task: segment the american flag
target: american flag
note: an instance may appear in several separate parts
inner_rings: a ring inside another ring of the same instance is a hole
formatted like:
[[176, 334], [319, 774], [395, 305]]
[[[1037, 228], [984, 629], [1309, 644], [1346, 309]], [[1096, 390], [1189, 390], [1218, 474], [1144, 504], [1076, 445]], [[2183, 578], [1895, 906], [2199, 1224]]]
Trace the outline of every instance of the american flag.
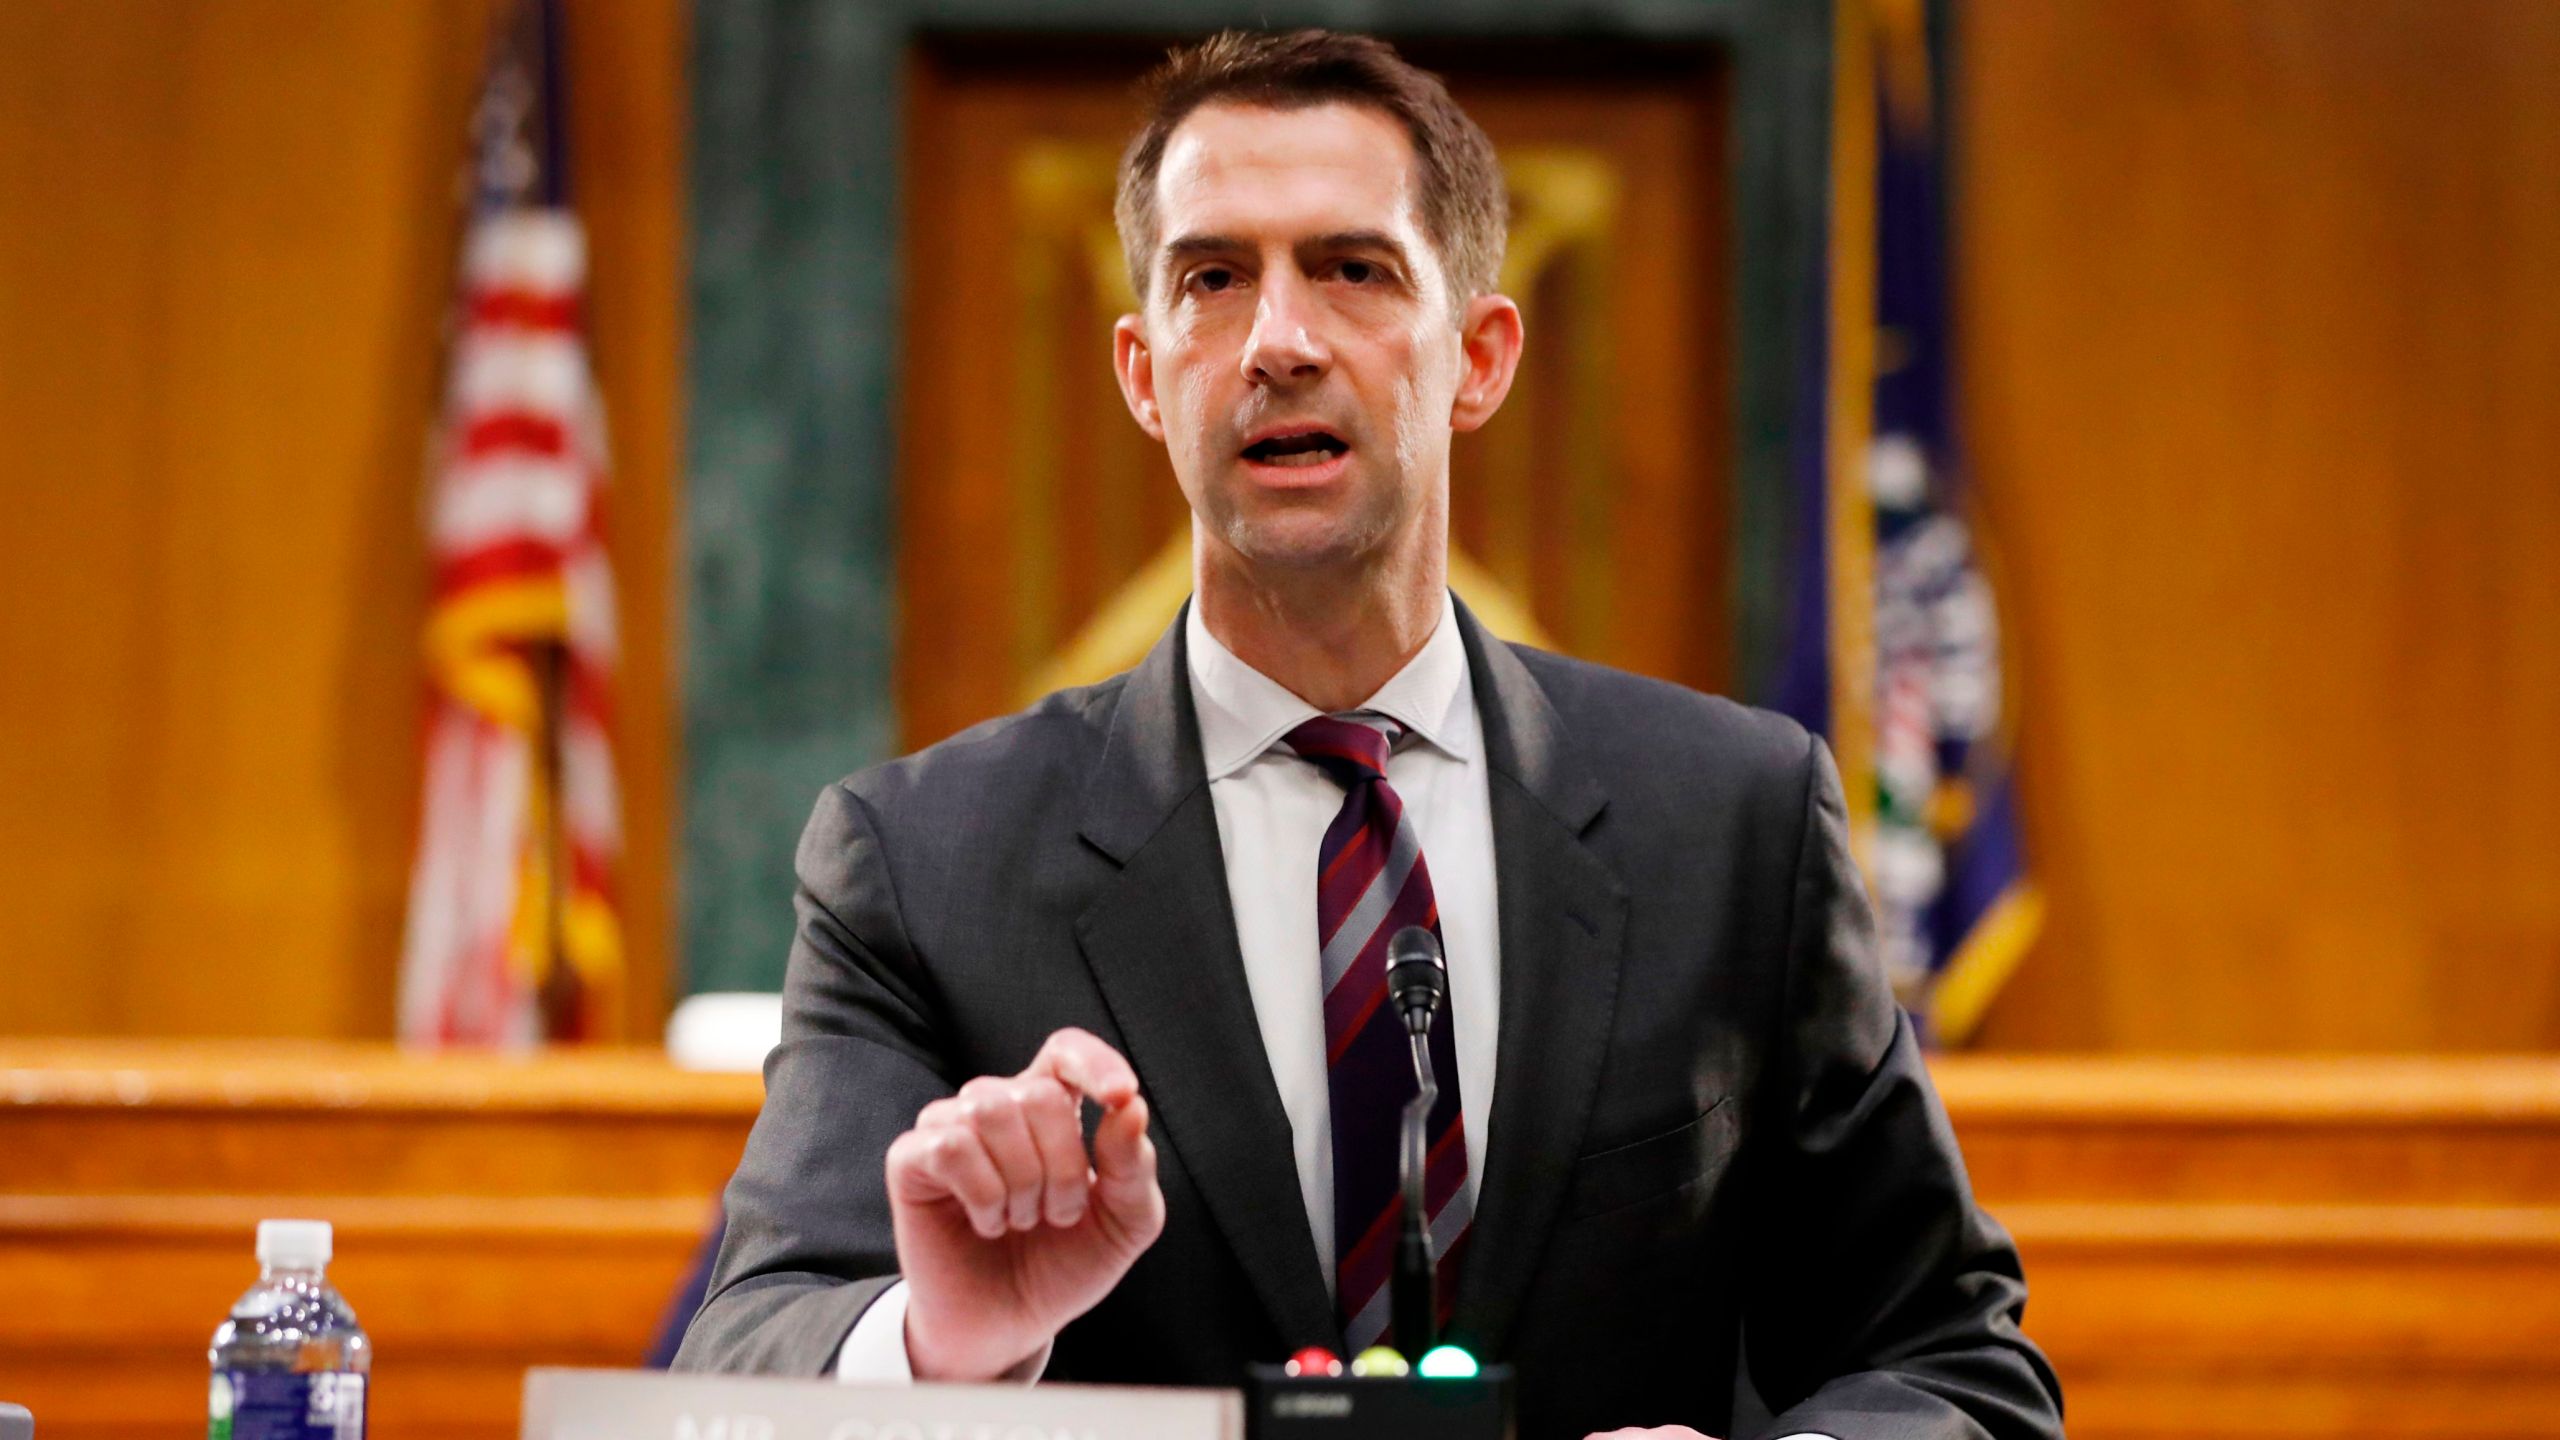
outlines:
[[613, 583], [604, 544], [605, 432], [584, 337], [585, 238], [565, 193], [557, 109], [558, 16], [551, 0], [523, 0], [500, 21], [474, 121], [469, 205], [443, 410], [434, 440], [427, 522], [435, 583], [424, 641], [429, 684], [421, 838], [413, 872], [400, 993], [399, 1034], [412, 1045], [530, 1047], [543, 1041], [610, 1034], [622, 975], [622, 944], [611, 884], [621, 845], [610, 731], [609, 684], [616, 653]]

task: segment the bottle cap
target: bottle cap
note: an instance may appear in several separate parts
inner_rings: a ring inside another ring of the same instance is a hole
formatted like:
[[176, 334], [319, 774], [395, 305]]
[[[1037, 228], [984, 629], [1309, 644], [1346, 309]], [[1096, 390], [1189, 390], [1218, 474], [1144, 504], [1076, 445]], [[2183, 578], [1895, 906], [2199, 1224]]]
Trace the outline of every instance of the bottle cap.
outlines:
[[286, 1219], [269, 1219], [260, 1221], [257, 1232], [256, 1253], [261, 1266], [272, 1268], [315, 1269], [324, 1268], [333, 1256], [333, 1231], [330, 1222], [318, 1220]]

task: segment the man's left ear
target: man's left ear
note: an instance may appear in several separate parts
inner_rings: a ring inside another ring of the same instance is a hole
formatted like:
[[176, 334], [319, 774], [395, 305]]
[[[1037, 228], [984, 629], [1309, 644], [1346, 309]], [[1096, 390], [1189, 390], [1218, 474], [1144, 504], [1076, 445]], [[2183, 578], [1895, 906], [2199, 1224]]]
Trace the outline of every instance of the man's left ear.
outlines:
[[1523, 322], [1517, 305], [1506, 296], [1485, 293], [1470, 300], [1462, 313], [1460, 327], [1463, 367], [1451, 415], [1452, 430], [1464, 432], [1477, 430], [1500, 408], [1513, 382], [1524, 341]]

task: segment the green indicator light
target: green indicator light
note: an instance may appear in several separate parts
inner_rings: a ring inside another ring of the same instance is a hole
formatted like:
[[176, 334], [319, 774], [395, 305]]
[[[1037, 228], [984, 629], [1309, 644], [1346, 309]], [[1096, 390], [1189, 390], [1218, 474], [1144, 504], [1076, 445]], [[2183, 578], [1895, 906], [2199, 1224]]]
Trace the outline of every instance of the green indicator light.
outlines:
[[1479, 1374], [1478, 1363], [1467, 1351], [1452, 1345], [1443, 1345], [1426, 1352], [1415, 1367], [1420, 1375], [1427, 1378], [1473, 1378]]

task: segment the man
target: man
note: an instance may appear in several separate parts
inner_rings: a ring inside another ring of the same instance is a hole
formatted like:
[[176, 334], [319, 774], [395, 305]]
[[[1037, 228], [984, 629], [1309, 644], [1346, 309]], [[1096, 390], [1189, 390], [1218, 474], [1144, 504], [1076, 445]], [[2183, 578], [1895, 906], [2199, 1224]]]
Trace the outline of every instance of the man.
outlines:
[[844, 781], [823, 795], [800, 849], [799, 925], [766, 1104], [727, 1198], [727, 1237], [681, 1365], [819, 1375], [1236, 1384], [1246, 1363], [1369, 1343], [1384, 1326], [1396, 1113], [1414, 1089], [1382, 974], [1388, 937], [1417, 923], [1445, 942], [1451, 999], [1435, 1036], [1429, 1207], [1454, 1339], [1519, 1368], [1523, 1436], [1725, 1433], [1739, 1341], [1783, 1435], [2058, 1435], [2058, 1390], [2017, 1324], [2025, 1293], [2013, 1249], [1975, 1206], [1912, 1037], [1881, 981], [1827, 753], [1788, 722], [1667, 685], [1502, 644], [1445, 589], [1449, 440], [1499, 409], [1524, 342], [1517, 307], [1494, 291], [1505, 213], [1492, 147], [1438, 85], [1373, 40], [1225, 35], [1172, 58], [1123, 166], [1119, 221], [1142, 311], [1117, 322], [1113, 358], [1131, 415], [1167, 448], [1194, 516], [1195, 601], [1139, 669]]

